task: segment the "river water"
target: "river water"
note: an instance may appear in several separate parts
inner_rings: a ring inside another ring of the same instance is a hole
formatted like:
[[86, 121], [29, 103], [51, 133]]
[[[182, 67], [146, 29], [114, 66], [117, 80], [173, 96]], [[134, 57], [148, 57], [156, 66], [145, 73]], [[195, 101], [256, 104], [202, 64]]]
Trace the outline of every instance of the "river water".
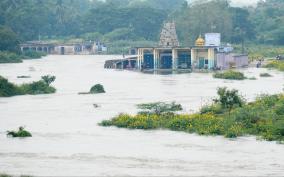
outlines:
[[[175, 101], [182, 104], [186, 112], [190, 113], [197, 110], [203, 105], [209, 103], [212, 98], [216, 96], [217, 87], [225, 86], [240, 90], [241, 94], [249, 100], [253, 100], [257, 95], [265, 93], [273, 94], [282, 92], [284, 78], [284, 74], [276, 71], [269, 71], [275, 76], [271, 78], [259, 78], [259, 73], [268, 72], [264, 69], [249, 68], [242, 71], [249, 77], [255, 76], [258, 80], [232, 81], [226, 81], [212, 78], [212, 74], [202, 74], [194, 73], [190, 74], [156, 75], [127, 71], [107, 70], [103, 69], [104, 61], [117, 56], [48, 56], [43, 59], [26, 61], [20, 64], [0, 64], [0, 74], [16, 84], [40, 79], [40, 76], [48, 74], [55, 75], [57, 78], [53, 85], [57, 88], [57, 94], [32, 96], [20, 96], [9, 98], [0, 98], [0, 173], [5, 173], [18, 175], [23, 174], [38, 176], [284, 176], [284, 146], [273, 142], [259, 141], [254, 137], [242, 137], [235, 140], [226, 139], [222, 137], [207, 137], [165, 130], [151, 131], [131, 130], [101, 127], [96, 125], [101, 121], [112, 117], [122, 112], [132, 113], [136, 112], [135, 104], [157, 101]], [[6, 131], [15, 129], [20, 126], [26, 126], [26, 130], [32, 131], [33, 137], [25, 139], [12, 139], [6, 137]], [[78, 92], [84, 92], [89, 90], [91, 86], [98, 83], [104, 84], [107, 93], [98, 95], [78, 95]], [[29, 75], [32, 79], [17, 79], [17, 75]], [[100, 108], [94, 108], [93, 104], [99, 104]]]

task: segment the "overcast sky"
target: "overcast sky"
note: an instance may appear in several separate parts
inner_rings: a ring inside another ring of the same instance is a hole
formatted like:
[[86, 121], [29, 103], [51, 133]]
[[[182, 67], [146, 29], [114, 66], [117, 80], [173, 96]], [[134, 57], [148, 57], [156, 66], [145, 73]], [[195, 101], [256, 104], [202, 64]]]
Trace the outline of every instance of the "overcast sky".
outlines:
[[[254, 5], [260, 0], [231, 0], [233, 6], [245, 6]], [[191, 2], [195, 1], [199, 1], [198, 0], [189, 0], [189, 2], [192, 1]]]

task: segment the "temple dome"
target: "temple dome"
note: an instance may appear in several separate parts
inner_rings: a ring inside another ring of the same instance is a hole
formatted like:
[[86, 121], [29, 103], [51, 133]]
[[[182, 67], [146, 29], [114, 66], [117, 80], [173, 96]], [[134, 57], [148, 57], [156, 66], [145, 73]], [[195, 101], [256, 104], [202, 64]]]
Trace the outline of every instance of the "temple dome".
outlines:
[[205, 40], [203, 39], [201, 35], [200, 35], [196, 41], [195, 44], [197, 46], [204, 46], [205, 44]]

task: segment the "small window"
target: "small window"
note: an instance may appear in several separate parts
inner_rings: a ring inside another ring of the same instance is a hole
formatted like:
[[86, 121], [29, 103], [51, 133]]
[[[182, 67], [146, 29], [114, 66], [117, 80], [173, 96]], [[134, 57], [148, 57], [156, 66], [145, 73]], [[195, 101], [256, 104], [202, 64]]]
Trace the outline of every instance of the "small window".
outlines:
[[209, 62], [207, 58], [205, 61], [206, 66], [207, 65], [208, 65]]

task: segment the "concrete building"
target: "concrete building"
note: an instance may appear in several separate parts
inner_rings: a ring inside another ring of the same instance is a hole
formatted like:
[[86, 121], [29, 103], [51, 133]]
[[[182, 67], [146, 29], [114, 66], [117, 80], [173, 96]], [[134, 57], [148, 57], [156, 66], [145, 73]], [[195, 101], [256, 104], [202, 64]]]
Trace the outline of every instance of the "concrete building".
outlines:
[[39, 41], [30, 41], [20, 45], [20, 46], [22, 52], [31, 51], [44, 52], [48, 54], [59, 55], [88, 55], [106, 53], [107, 51], [107, 47], [103, 44], [99, 42], [92, 42], [92, 41], [77, 43], [51, 43]]
[[209, 33], [205, 34], [205, 39], [200, 35], [197, 39], [194, 46], [188, 47], [180, 47], [175, 30], [175, 26], [171, 23], [168, 24], [165, 24], [163, 31], [162, 29], [159, 45], [158, 47], [138, 47], [131, 51], [132, 55], [137, 50], [137, 69], [157, 70], [161, 69], [176, 70], [200, 70], [207, 69], [211, 70], [216, 69], [228, 69], [231, 67], [239, 68], [248, 66], [248, 55], [238, 55], [232, 53], [232, 47], [221, 47], [221, 37], [220, 33]]

